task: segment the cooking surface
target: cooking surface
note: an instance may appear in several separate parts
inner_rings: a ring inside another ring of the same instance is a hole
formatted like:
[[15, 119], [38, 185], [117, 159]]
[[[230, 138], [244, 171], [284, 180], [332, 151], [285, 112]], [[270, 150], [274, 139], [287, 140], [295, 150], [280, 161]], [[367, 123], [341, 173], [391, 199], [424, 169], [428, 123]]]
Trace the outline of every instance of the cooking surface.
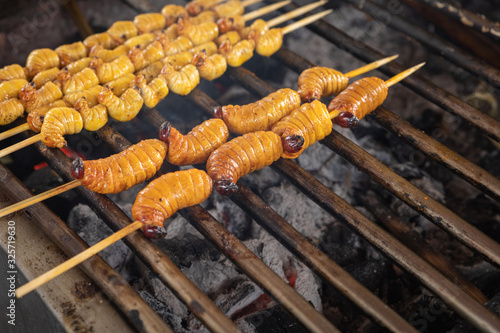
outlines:
[[[305, 245], [305, 239], [286, 234], [285, 220], [418, 330], [468, 329], [462, 318], [426, 288], [443, 289], [445, 299], [455, 292], [432, 282], [437, 276], [419, 270], [419, 261], [408, 260], [406, 252], [398, 253], [397, 242], [371, 223], [393, 214], [412, 228], [411, 245], [420, 236], [466, 277], [457, 283], [474, 295], [473, 286], [488, 299], [491, 309], [498, 305], [498, 263], [490, 265], [483, 257], [493, 262], [498, 254], [485, 247], [482, 255], [466, 247], [424, 217], [446, 226], [450, 220], [453, 228], [462, 218], [492, 239], [493, 249], [500, 241], [498, 198], [498, 188], [468, 165], [442, 166], [419, 150], [448, 157], [448, 152], [400, 121], [396, 114], [450, 149], [498, 178], [498, 146], [483, 135], [479, 125], [469, 126], [466, 120], [451, 113], [467, 114], [467, 106], [453, 104], [453, 98], [437, 103], [452, 111], [447, 113], [431, 102], [440, 94], [415, 77], [423, 78], [498, 118], [496, 102], [498, 98], [494, 75], [487, 85], [480, 75], [471, 74], [437, 55], [413, 39], [388, 27], [394, 14], [400, 15], [451, 41], [449, 36], [407, 7], [382, 4], [388, 19], [374, 19], [348, 5], [339, 6], [324, 20], [347, 35], [334, 33], [323, 25], [314, 25], [313, 31], [303, 28], [285, 37], [285, 48], [269, 60], [256, 56], [242, 69], [230, 69], [227, 76], [212, 84], [205, 82], [186, 99], [170, 94], [155, 110], [185, 133], [211, 114], [212, 106], [252, 102], [274, 89], [285, 87], [296, 88], [297, 73], [315, 63], [347, 72], [364, 64], [384, 55], [399, 54], [398, 63], [368, 74], [385, 78], [423, 61], [428, 63], [415, 76], [391, 88], [384, 106], [351, 130], [334, 128], [334, 133], [322, 143], [310, 147], [295, 163], [281, 160], [272, 167], [242, 179], [242, 192], [232, 198], [242, 210], [229, 200], [214, 194], [203, 206], [214, 216], [215, 220], [196, 208], [185, 210], [170, 220], [167, 239], [153, 242], [242, 329], [260, 331], [265, 327], [288, 327], [292, 331], [303, 331], [301, 324], [270, 299], [263, 297], [250, 270], [241, 266], [237, 240], [226, 241], [225, 231], [214, 222], [219, 221], [338, 328], [347, 331], [379, 331], [381, 327], [367, 320], [359, 309], [333, 288], [327, 275], [338, 268], [333, 266], [321, 267], [322, 263], [312, 263], [315, 274], [295, 257], [308, 263], [316, 250]], [[0, 48], [0, 66], [15, 63], [24, 64], [27, 53], [36, 48], [57, 46], [79, 40], [78, 30], [63, 6], [46, 7], [26, 1], [2, 6], [0, 43], [13, 46]], [[137, 242], [129, 241], [133, 251], [122, 245], [102, 254], [106, 261], [125, 278], [174, 330], [194, 330], [203, 328], [188, 309], [167, 288], [151, 257], [140, 261], [134, 254], [144, 257]], [[46, 204], [90, 244], [104, 238], [110, 231], [86, 204], [115, 228], [123, 227], [138, 189], [134, 188], [105, 201], [81, 189], [50, 200]], [[161, 119], [153, 112], [141, 111], [141, 116], [129, 123], [110, 122], [111, 126], [95, 134], [83, 133], [69, 138], [69, 148], [90, 158], [104, 157], [144, 138], [153, 137]], [[28, 188], [41, 192], [62, 182], [47, 169], [33, 171], [33, 166], [43, 161], [40, 150], [53, 169], [67, 180], [68, 159], [59, 152], [46, 151], [38, 145], [23, 150], [2, 161]], [[117, 20], [133, 18], [146, 3], [110, 1], [97, 5], [91, 1], [77, 1], [95, 32], [104, 30]], [[485, 195], [446, 169], [462, 174], [467, 171], [487, 186], [478, 185]], [[473, 247], [483, 247], [481, 239], [459, 231], [457, 236]], [[466, 318], [472, 322], [483, 310], [473, 307]], [[482, 3], [469, 8], [479, 13], [486, 12]], [[220, 254], [221, 250], [238, 264], [238, 268]], [[285, 219], [272, 215], [265, 202]], [[499, 138], [500, 134], [494, 127], [488, 135]], [[382, 213], [376, 211], [377, 206], [393, 209]], [[165, 4], [159, 1], [149, 1], [159, 9]], [[42, 22], [44, 12], [54, 18]], [[42, 25], [31, 31], [29, 22]], [[493, 20], [498, 13], [491, 9], [489, 17]], [[357, 150], [358, 145], [375, 158]], [[323, 184], [308, 178], [310, 173]], [[251, 220], [263, 225], [272, 236]], [[253, 78], [252, 71], [266, 83]], [[1, 144], [18, 141], [18, 136]], [[380, 54], [366, 52], [370, 47]], [[385, 224], [392, 234], [397, 231]], [[213, 238], [214, 248], [206, 238]], [[355, 288], [349, 281], [345, 288]], [[212, 280], [205, 277], [218, 274]], [[421, 195], [413, 186], [423, 190]]]

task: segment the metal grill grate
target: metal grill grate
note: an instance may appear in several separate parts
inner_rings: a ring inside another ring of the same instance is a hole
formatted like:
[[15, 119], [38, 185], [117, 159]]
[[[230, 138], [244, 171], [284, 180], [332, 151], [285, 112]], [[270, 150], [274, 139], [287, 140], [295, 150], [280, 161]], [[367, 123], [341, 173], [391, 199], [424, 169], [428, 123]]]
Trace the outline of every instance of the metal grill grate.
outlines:
[[[287, 160], [280, 160], [271, 167], [330, 214], [349, 226], [440, 298], [453, 310], [480, 330], [493, 332], [500, 330], [500, 320], [469, 294], [451, 281], [389, 233], [355, 209], [294, 162]], [[408, 322], [390, 308], [319, 250], [243, 184], [239, 184], [240, 191], [230, 198], [329, 284], [333, 286], [360, 308], [373, 320], [392, 331], [399, 332], [412, 330]], [[479, 231], [450, 210], [410, 183], [335, 130], [322, 143], [358, 168], [420, 214], [439, 226], [498, 268], [500, 264], [500, 244]], [[268, 268], [219, 222], [200, 206], [183, 209], [180, 214], [227, 256], [248, 276], [271, 295], [310, 331], [335, 331], [335, 327]], [[126, 243], [135, 253], [189, 308], [211, 331], [234, 331], [235, 327], [223, 314], [172, 262], [161, 250], [138, 231], [126, 238]], [[423, 133], [382, 106], [373, 113], [372, 119], [497, 201], [500, 197], [500, 180]], [[85, 271], [128, 318], [135, 329], [150, 332], [167, 330], [164, 323], [121, 277], [97, 257], [81, 265]], [[500, 141], [500, 123], [437, 86], [421, 75], [417, 74], [402, 82], [410, 89], [444, 109], [461, 117], [494, 140]], [[442, 52], [450, 48], [436, 37], [412, 28], [403, 18], [390, 20], [393, 28], [423, 42], [424, 46], [434, 49], [450, 61], [495, 85], [500, 84], [500, 75], [496, 69], [459, 52]], [[81, 251], [86, 245], [41, 203], [24, 211], [70, 256]], [[369, 62], [385, 57], [381, 53], [354, 39], [322, 20], [310, 27], [312, 31], [364, 61]], [[114, 231], [132, 223], [124, 212], [108, 198], [79, 187], [76, 191]], [[244, 68], [228, 69], [229, 76], [236, 82], [257, 95], [264, 96], [273, 91], [272, 87]], [[47, 148], [41, 144], [36, 144], [37, 149], [54, 171], [67, 181], [72, 179], [69, 171], [70, 161], [61, 151]], [[30, 194], [7, 168], [1, 166], [0, 173], [8, 175], [0, 185], [1, 191], [17, 202]], [[298, 72], [315, 65], [287, 48], [282, 48], [273, 58]], [[118, 132], [108, 125], [96, 134], [115, 151], [121, 151], [131, 144]], [[197, 88], [186, 98], [209, 115], [218, 103]], [[348, 1], [378, 19], [382, 8], [370, 1], [354, 1]], [[153, 109], [139, 118], [157, 127], [166, 119]], [[382, 73], [393, 76], [405, 67], [393, 63], [381, 69]], [[293, 4], [283, 9], [287, 11], [297, 6]]]

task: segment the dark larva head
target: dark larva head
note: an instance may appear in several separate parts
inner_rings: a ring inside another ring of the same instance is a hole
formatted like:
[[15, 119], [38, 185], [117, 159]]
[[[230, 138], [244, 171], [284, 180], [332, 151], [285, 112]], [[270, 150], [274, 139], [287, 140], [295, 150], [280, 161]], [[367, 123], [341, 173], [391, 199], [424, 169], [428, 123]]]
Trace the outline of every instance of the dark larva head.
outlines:
[[84, 164], [81, 158], [79, 157], [77, 157], [72, 163], [71, 169], [71, 173], [74, 178], [77, 179], [82, 179], [84, 176]]
[[147, 224], [141, 227], [141, 228], [144, 234], [147, 238], [154, 239], [160, 239], [165, 237], [167, 233], [165, 229], [162, 227], [154, 225], [147, 225]]
[[348, 128], [352, 128], [357, 126], [359, 122], [359, 119], [353, 114], [349, 112], [342, 112], [338, 114], [338, 116], [333, 119], [333, 122], [338, 125], [344, 127]]
[[169, 137], [171, 128], [171, 124], [167, 121], [166, 121], [160, 126], [159, 133], [159, 139], [165, 142], [167, 142]]
[[219, 194], [226, 196], [229, 195], [233, 194], [237, 192], [238, 188], [236, 184], [229, 180], [218, 180], [214, 182], [215, 188]]
[[290, 135], [292, 136], [288, 136], [283, 139], [283, 148], [286, 152], [291, 154], [299, 152], [302, 148], [305, 140], [302, 136], [298, 135]]
[[221, 106], [218, 106], [214, 108], [213, 114], [214, 118], [216, 118], [223, 119], [222, 108]]

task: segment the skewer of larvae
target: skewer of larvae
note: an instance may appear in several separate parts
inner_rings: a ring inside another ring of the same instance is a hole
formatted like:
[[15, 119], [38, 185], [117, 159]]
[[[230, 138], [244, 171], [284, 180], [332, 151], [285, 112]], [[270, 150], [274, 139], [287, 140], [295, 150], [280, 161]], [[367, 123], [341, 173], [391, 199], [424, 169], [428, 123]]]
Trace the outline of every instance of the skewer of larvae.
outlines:
[[[49, 81], [56, 81], [56, 86], [62, 85], [62, 93], [64, 94], [84, 89], [95, 84], [96, 75], [101, 85], [112, 79], [116, 79], [126, 74], [132, 73], [132, 64], [135, 72], [162, 56], [157, 44], [148, 46], [144, 51], [136, 47], [129, 51], [131, 44], [143, 47], [153, 42], [156, 36], [147, 32], [142, 35], [134, 36], [130, 23], [120, 21], [109, 30], [114, 31], [113, 35], [118, 35], [118, 30], [125, 35], [133, 36], [114, 50], [106, 50], [102, 44], [93, 45], [89, 55], [98, 56], [99, 59], [84, 58], [77, 60], [74, 65], [61, 70], [56, 67], [39, 72], [33, 80], [37, 89]], [[203, 77], [208, 80], [212, 80], [220, 76], [225, 70], [225, 64], [221, 56], [214, 56], [206, 61], [205, 55], [199, 55], [193, 65], [198, 65]], [[32, 86], [25, 88], [31, 92], [22, 95], [26, 97], [25, 104], [31, 103], [30, 111], [40, 106], [54, 102], [60, 93], [49, 83], [50, 89], [44, 89], [40, 95]], [[152, 14], [140, 14], [134, 19], [139, 31], [148, 31], [160, 27], [163, 23], [154, 23], [160, 20]], [[278, 4], [268, 6], [247, 14], [244, 19], [267, 13], [288, 3], [283, 2]], [[170, 52], [166, 50], [168, 55], [183, 50], [191, 46], [181, 39], [174, 43], [169, 43]], [[294, 11], [284, 16], [290, 18], [314, 8], [310, 6]], [[12, 70], [22, 73], [26, 72], [19, 66], [14, 66]], [[87, 69], [87, 65], [96, 70], [95, 74]], [[33, 54], [38, 54], [37, 59], [41, 58], [40, 52], [36, 50]], [[125, 58], [126, 53], [134, 61], [132, 62]], [[148, 27], [144, 28], [144, 24], [138, 22], [148, 22]], [[11, 111], [8, 119], [14, 119]], [[48, 91], [57, 91], [57, 93], [48, 94]], [[20, 106], [15, 114], [20, 115]], [[156, 54], [152, 57], [147, 57], [151, 53]], [[157, 52], [148, 52], [156, 48]], [[50, 54], [50, 50], [43, 51]], [[190, 68], [191, 74], [195, 71]], [[169, 80], [174, 82], [176, 78]]]
[[41, 72], [48, 70], [63, 68], [74, 62], [88, 57], [90, 51], [94, 46], [99, 45], [106, 49], [112, 49], [123, 44], [130, 38], [157, 30], [161, 30], [174, 23], [170, 21], [167, 26], [167, 18], [171, 18], [172, 5], [167, 5], [162, 9], [162, 13], [150, 13], [137, 15], [133, 21], [117, 21], [105, 32], [94, 34], [88, 37], [83, 41], [62, 45], [54, 50], [46, 48], [33, 50], [27, 57], [26, 64], [24, 68], [18, 65], [14, 65], [6, 66], [0, 70], [0, 81], [15, 79], [31, 79]]
[[[164, 161], [168, 150], [168, 146], [165, 142], [158, 139], [145, 139], [121, 152], [102, 159], [92, 160], [83, 160], [77, 157], [73, 162], [71, 168], [71, 174], [76, 179], [53, 189], [45, 192], [0, 210], [0, 216], [4, 216], [64, 192], [81, 185], [94, 192], [104, 194], [117, 193], [126, 190], [151, 178], [157, 173]], [[168, 137], [168, 133], [164, 133], [162, 137]]]
[[[143, 98], [139, 92], [139, 88], [135, 86], [128, 89], [118, 98], [110, 91], [108, 87], [104, 86], [99, 94], [98, 99], [99, 104], [106, 107], [110, 116], [119, 121], [128, 121], [135, 117], [141, 108], [144, 102]], [[179, 71], [172, 70], [172, 66], [166, 65], [160, 73], [159, 84], [164, 86], [165, 81], [169, 89], [179, 94], [188, 94], [199, 82], [198, 70], [192, 65], [188, 65], [184, 67]], [[37, 135], [31, 138], [0, 151], [0, 156], [10, 153], [27, 145], [35, 142]], [[152, 99], [152, 105], [162, 99], [157, 97]], [[102, 112], [87, 113], [98, 116], [96, 115], [102, 115]], [[157, 94], [152, 88], [148, 93]]]
[[[319, 92], [320, 95], [328, 95], [332, 93], [333, 87], [338, 91], [334, 93], [338, 93], [340, 89], [347, 86], [347, 80], [346, 76], [338, 75], [326, 75], [313, 77], [309, 74], [304, 76], [304, 73], [310, 73], [312, 69], [307, 69], [299, 76], [299, 88], [298, 92], [288, 88], [281, 89], [256, 102], [245, 105], [229, 105], [216, 107], [214, 110], [214, 117], [223, 119], [231, 132], [239, 135], [250, 132], [271, 130], [272, 126], [281, 119], [300, 106], [302, 98], [301, 91], [305, 91], [303, 80], [307, 83], [307, 88], [313, 87], [315, 92]], [[398, 56], [392, 56], [366, 65], [350, 72], [350, 75], [358, 75], [377, 68], [395, 59]], [[340, 73], [332, 69], [325, 69], [319, 73]], [[307, 80], [301, 79], [305, 76]]]
[[[78, 158], [72, 162], [71, 173], [75, 180], [59, 187], [1, 210], [0, 217], [14, 212], [80, 185], [85, 187], [95, 192], [105, 194], [121, 192], [152, 177], [160, 168], [164, 160], [168, 161], [177, 165], [185, 165], [205, 162], [210, 154], [226, 142], [229, 133], [223, 122], [218, 119], [209, 119], [194, 128], [191, 132], [186, 135], [181, 134], [166, 121], [159, 129], [159, 139], [144, 140], [120, 153], [106, 158], [91, 161]], [[140, 221], [149, 224], [142, 229], [149, 237], [163, 235], [160, 231], [161, 224], [166, 217], [163, 210], [157, 217], [163, 216], [161, 220], [150, 221], [147, 207], [142, 204], [139, 210], [144, 214]], [[206, 183], [191, 183], [199, 189], [206, 188], [203, 197], [210, 195], [212, 182], [205, 177]], [[175, 212], [175, 202], [169, 205], [174, 211], [170, 210], [170, 215]], [[185, 192], [186, 197], [191, 196], [188, 186]], [[207, 184], [211, 187], [207, 191]]]
[[[332, 130], [333, 123], [337, 124], [345, 119], [352, 119], [351, 113], [345, 116], [343, 107], [347, 105], [355, 104], [358, 110], [361, 109], [364, 115], [374, 110], [383, 103], [387, 95], [387, 88], [393, 85], [407, 77], [425, 64], [420, 64], [402, 72], [386, 81], [376, 78], [364, 78], [354, 82], [336, 97], [332, 101], [328, 107], [317, 99], [309, 103], [305, 103], [275, 124], [271, 130], [282, 138], [283, 146], [283, 153], [281, 157], [291, 159], [298, 157], [306, 148], [330, 134]], [[348, 109], [354, 112], [359, 112], [352, 108]], [[356, 113], [355, 117], [361, 116], [360, 113]], [[343, 102], [348, 98], [349, 104]], [[338, 101], [337, 98], [341, 95], [343, 95]], [[356, 88], [348, 88], [352, 86]]]
[[[286, 158], [296, 158], [309, 146], [325, 137], [331, 133], [333, 124], [331, 119], [339, 115], [337, 110], [330, 112], [325, 105], [317, 100], [304, 104], [282, 119], [272, 127], [271, 131], [262, 131], [245, 134], [225, 143], [211, 154], [207, 162], [207, 172], [214, 181], [214, 187], [221, 195], [229, 195], [235, 193], [238, 189], [236, 182], [244, 175], [270, 165], [281, 157]], [[401, 73], [386, 81], [389, 86], [398, 82], [411, 74], [424, 64], [420, 64]], [[358, 100], [362, 103], [366, 99], [364, 95]], [[368, 102], [369, 107], [374, 107], [371, 102]]]
[[[132, 36], [123, 44], [112, 50], [104, 49], [102, 44], [93, 45], [89, 54], [99, 57], [97, 59], [83, 58], [76, 61], [74, 66], [69, 66], [60, 71], [56, 66], [36, 74], [33, 81], [35, 85], [26, 86], [24, 97], [24, 105], [29, 105], [26, 110], [29, 112], [39, 107], [56, 101], [60, 96], [92, 87], [98, 83], [103, 84], [135, 72], [164, 56], [159, 41], [155, 41], [156, 35], [147, 32], [161, 27], [163, 23], [153, 14], [140, 14], [133, 20], [139, 31], [147, 31], [142, 35], [134, 36], [130, 23], [120, 21], [110, 29], [112, 35], [118, 35], [118, 30], [126, 36]], [[201, 54], [196, 63], [202, 72], [202, 77], [212, 80], [220, 76], [225, 70], [225, 64], [220, 56], [214, 56], [206, 61], [201, 61]], [[193, 67], [188, 67], [178, 74], [169, 70], [171, 86], [175, 85], [174, 92], [186, 94], [191, 90], [181, 89], [175, 84], [180, 76], [185, 79], [197, 77]], [[21, 115], [21, 105], [11, 100], [3, 107], [4, 123], [11, 122]], [[183, 50], [191, 46], [185, 38], [172, 43], [167, 44], [163, 38], [166, 53], [170, 55]], [[31, 57], [41, 60], [42, 54], [46, 54], [45, 58], [51, 59], [55, 62], [55, 56], [48, 50], [41, 51], [35, 50]], [[256, 11], [261, 15], [279, 6], [272, 5]], [[128, 112], [131, 116], [138, 111], [140, 103], [135, 99], [135, 112]], [[25, 73], [21, 66], [11, 68], [15, 72]], [[124, 122], [131, 117], [117, 117]], [[193, 88], [197, 84], [196, 80], [190, 80]], [[129, 92], [133, 97], [137, 97], [137, 93]], [[154, 83], [156, 87], [161, 86], [158, 81]], [[55, 81], [55, 85], [47, 84], [50, 81]], [[143, 51], [139, 48], [148, 45]], [[41, 88], [40, 93], [34, 87]], [[151, 107], [153, 101], [146, 104]], [[136, 46], [130, 50], [131, 44]], [[96, 71], [91, 71], [88, 66]], [[160, 94], [160, 99], [165, 96]], [[42, 88], [46, 83], [47, 87]]]
[[132, 208], [134, 218], [138, 220], [87, 249], [76, 256], [41, 275], [16, 290], [16, 297], [22, 297], [37, 288], [106, 248], [140, 228], [148, 238], [163, 238], [166, 234], [162, 221], [158, 222], [161, 218], [165, 219], [174, 214], [177, 210], [202, 203], [209, 197], [212, 189], [212, 180], [205, 172], [197, 169], [192, 169], [165, 174], [153, 181], [139, 193]]

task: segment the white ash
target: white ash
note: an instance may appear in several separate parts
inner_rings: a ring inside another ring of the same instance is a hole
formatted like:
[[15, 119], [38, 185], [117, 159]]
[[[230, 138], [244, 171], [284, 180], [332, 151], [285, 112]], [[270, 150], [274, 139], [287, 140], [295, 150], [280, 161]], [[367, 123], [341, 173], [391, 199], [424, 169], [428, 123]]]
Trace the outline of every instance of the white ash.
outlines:
[[[114, 233], [92, 210], [89, 206], [81, 204], [77, 204], [71, 211], [68, 218], [68, 226], [72, 229], [84, 240], [91, 246]], [[114, 269], [126, 278], [129, 274], [127, 268], [128, 264], [133, 257], [133, 253], [122, 241], [118, 241], [100, 252], [99, 255]]]

